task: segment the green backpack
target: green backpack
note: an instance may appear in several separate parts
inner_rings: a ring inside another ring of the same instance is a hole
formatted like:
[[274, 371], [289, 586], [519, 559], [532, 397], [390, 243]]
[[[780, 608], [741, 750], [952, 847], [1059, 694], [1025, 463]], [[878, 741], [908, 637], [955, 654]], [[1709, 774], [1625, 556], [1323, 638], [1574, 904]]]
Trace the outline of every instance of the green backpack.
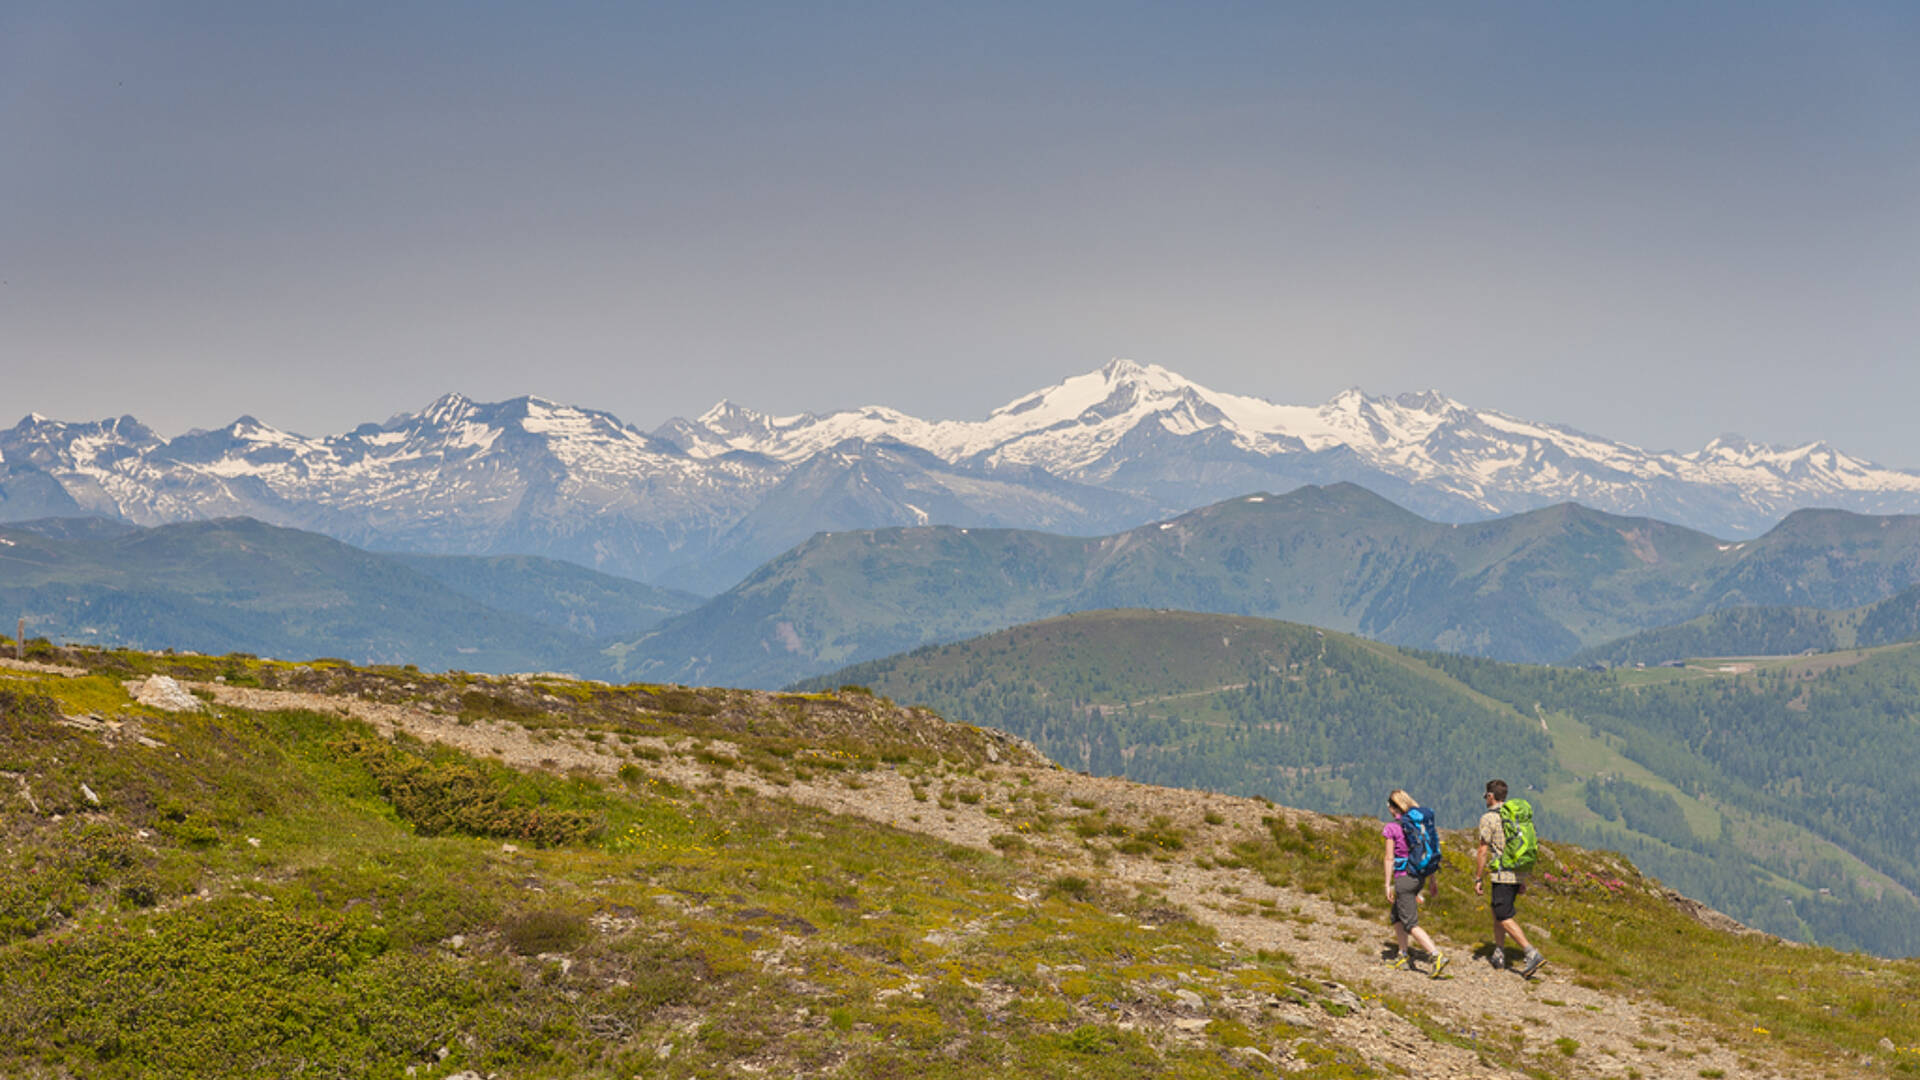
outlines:
[[1505, 835], [1505, 847], [1493, 869], [1525, 873], [1532, 870], [1537, 862], [1538, 845], [1533, 822], [1533, 808], [1526, 800], [1515, 798], [1504, 801], [1498, 809]]

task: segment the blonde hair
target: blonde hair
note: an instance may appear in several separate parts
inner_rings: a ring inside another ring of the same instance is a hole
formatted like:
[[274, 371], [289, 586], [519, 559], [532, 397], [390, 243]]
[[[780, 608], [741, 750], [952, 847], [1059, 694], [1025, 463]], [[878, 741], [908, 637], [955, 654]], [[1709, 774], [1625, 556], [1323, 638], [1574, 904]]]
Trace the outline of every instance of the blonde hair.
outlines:
[[1389, 796], [1389, 803], [1396, 811], [1403, 813], [1419, 805], [1404, 789], [1394, 789]]

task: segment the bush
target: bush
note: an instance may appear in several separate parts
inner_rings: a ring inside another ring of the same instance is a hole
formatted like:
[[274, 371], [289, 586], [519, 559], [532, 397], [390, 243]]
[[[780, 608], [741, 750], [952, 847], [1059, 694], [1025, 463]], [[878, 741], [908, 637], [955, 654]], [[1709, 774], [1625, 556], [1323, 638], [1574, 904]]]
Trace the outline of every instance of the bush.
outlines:
[[586, 941], [591, 932], [586, 919], [577, 913], [552, 910], [537, 910], [510, 917], [502, 926], [503, 936], [509, 948], [522, 955], [569, 952]]
[[512, 805], [506, 786], [475, 763], [429, 761], [377, 741], [351, 738], [333, 745], [339, 755], [368, 765], [380, 790], [401, 817], [423, 835], [457, 834], [520, 839], [547, 846], [588, 842], [599, 832], [599, 823], [586, 812]]

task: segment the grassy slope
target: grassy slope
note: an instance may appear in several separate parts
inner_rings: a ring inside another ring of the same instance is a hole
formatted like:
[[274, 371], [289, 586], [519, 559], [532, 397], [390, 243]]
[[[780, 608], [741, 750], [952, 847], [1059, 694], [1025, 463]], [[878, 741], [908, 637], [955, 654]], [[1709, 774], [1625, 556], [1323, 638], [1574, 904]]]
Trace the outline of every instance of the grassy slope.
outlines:
[[[1892, 948], [1878, 895], [1913, 899], [1913, 891], [1873, 854], [1854, 850], [1845, 835], [1765, 809], [1774, 804], [1684, 746], [1651, 740], [1691, 766], [1679, 771], [1651, 759], [1627, 739], [1598, 731], [1573, 712], [1518, 707], [1523, 685], [1501, 700], [1440, 669], [1431, 658], [1360, 638], [1264, 620], [1184, 612], [1087, 612], [855, 666], [803, 686], [861, 684], [970, 723], [996, 725], [1033, 740], [1056, 759], [1098, 773], [1242, 794], [1265, 794], [1318, 810], [1369, 813], [1389, 786], [1405, 786], [1455, 824], [1477, 815], [1479, 785], [1489, 774], [1512, 778], [1546, 813], [1548, 826], [1593, 843], [1632, 851], [1701, 897], [1778, 932], [1804, 939], [1821, 937], [1798, 913], [1847, 906], [1828, 921], [1876, 948]], [[1671, 799], [1680, 823], [1606, 818], [1590, 806], [1591, 786], [1625, 781], [1630, 799]], [[1332, 694], [1266, 694], [1249, 702], [1246, 687], [1279, 668], [1298, 681], [1322, 670], [1345, 685]], [[1640, 687], [1743, 677], [1706, 668], [1622, 671], [1609, 677]], [[1319, 728], [1337, 720], [1316, 738], [1278, 740], [1240, 730], [1245, 725]], [[1793, 677], [1815, 677], [1835, 662], [1811, 659], [1760, 666]], [[1821, 897], [1816, 891], [1844, 879], [1856, 882], [1862, 897]], [[1700, 786], [1704, 775], [1725, 790]]]
[[[1278, 958], [1223, 949], [1209, 929], [1134, 890], [744, 794], [721, 783], [696, 791], [652, 777], [662, 736], [694, 760], [797, 780], [898, 770], [976, 789], [989, 783], [982, 735], [858, 697], [769, 699], [741, 714], [739, 694], [660, 687], [611, 690], [553, 681], [527, 683], [125, 653], [80, 655], [105, 673], [77, 679], [0, 670], [0, 754], [23, 793], [0, 804], [12, 867], [0, 903], [0, 1071], [62, 1070], [85, 1076], [219, 1076], [314, 1070], [372, 1076], [501, 1069], [517, 1076], [707, 1076], [743, 1060], [778, 1074], [810, 1069], [845, 1076], [1245, 1076], [1234, 1047], [1285, 1047], [1301, 1077], [1379, 1076], [1354, 1052], [1262, 1012], [1264, 998], [1316, 1007], [1326, 991]], [[586, 814], [599, 826], [589, 843], [543, 848], [517, 835], [427, 834], [348, 746], [374, 737], [365, 725], [323, 711], [167, 716], [130, 704], [114, 676], [158, 668], [178, 675], [431, 701], [474, 722], [504, 716], [632, 758], [619, 784], [517, 772], [412, 743], [401, 750], [453, 775], [484, 778], [466, 799]], [[1189, 1038], [1169, 1039], [1165, 1019], [1180, 988], [1249, 1001], [1248, 1022], [1223, 1005]], [[112, 727], [61, 725], [59, 714], [111, 717]]]
[[[1050, 802], [1014, 757], [989, 768], [980, 736], [858, 696], [751, 698], [728, 692], [430, 678], [413, 673], [101, 654], [65, 654], [102, 672], [78, 678], [0, 670], [0, 812], [8, 871], [0, 888], [0, 1073], [83, 1076], [444, 1075], [463, 1067], [524, 1077], [709, 1076], [742, 1062], [768, 1072], [864, 1076], [1236, 1076], [1282, 1072], [1234, 1048], [1287, 1058], [1286, 1075], [1341, 1078], [1383, 1073], [1317, 1027], [1352, 1007], [1277, 951], [1252, 955], [1099, 866], [1172, 864], [1180, 829], [1146, 825], [1090, 800]], [[1573, 985], [1668, 1002], [1683, 1022], [1646, 1030], [1634, 1050], [1690, 1077], [1697, 1055], [1819, 1075], [1915, 1071], [1920, 966], [1768, 944], [1696, 923], [1616, 860], [1552, 845], [1527, 916]], [[399, 749], [432, 767], [411, 794], [586, 815], [600, 827], [590, 841], [549, 848], [479, 828], [425, 836], [398, 792], [343, 746], [372, 732], [332, 711], [161, 715], [130, 703], [116, 678], [153, 668], [429, 706], [479, 721], [510, 714], [555, 746], [602, 752], [627, 763], [618, 782], [512, 770], [411, 743]], [[1009, 841], [998, 856], [748, 793], [744, 780], [850, 789], [899, 775], [939, 792], [939, 808], [997, 814], [1008, 832], [1094, 853], [1092, 866]], [[1360, 905], [1376, 888], [1372, 823], [1277, 818], [1216, 856], [1287, 894]], [[1388, 1002], [1432, 1038], [1534, 1076], [1589, 1075], [1579, 1043], [1525, 1051], [1523, 1032], [1429, 1014], [1418, 998]], [[1295, 907], [1223, 888], [1218, 898], [1307, 938], [1319, 929]], [[1475, 925], [1479, 907], [1452, 874], [1432, 915], [1436, 927]], [[1189, 1029], [1172, 1026], [1177, 989], [1215, 1001]], [[1550, 1033], [1567, 1007], [1549, 987], [1528, 1010]], [[660, 779], [670, 761], [712, 771], [694, 787]], [[1136, 858], [1123, 853], [1132, 835], [1165, 837]], [[1153, 805], [1153, 788], [1121, 797]]]

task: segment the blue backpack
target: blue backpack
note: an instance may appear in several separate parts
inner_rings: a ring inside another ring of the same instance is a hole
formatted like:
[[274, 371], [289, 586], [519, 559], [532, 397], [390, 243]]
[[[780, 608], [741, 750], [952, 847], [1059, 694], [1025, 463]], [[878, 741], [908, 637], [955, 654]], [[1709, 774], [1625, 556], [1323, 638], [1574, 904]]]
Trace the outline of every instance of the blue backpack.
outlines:
[[1434, 815], [1429, 809], [1415, 806], [1401, 815], [1400, 822], [1409, 852], [1399, 867], [1409, 875], [1423, 879], [1436, 872], [1442, 865], [1441, 843]]

